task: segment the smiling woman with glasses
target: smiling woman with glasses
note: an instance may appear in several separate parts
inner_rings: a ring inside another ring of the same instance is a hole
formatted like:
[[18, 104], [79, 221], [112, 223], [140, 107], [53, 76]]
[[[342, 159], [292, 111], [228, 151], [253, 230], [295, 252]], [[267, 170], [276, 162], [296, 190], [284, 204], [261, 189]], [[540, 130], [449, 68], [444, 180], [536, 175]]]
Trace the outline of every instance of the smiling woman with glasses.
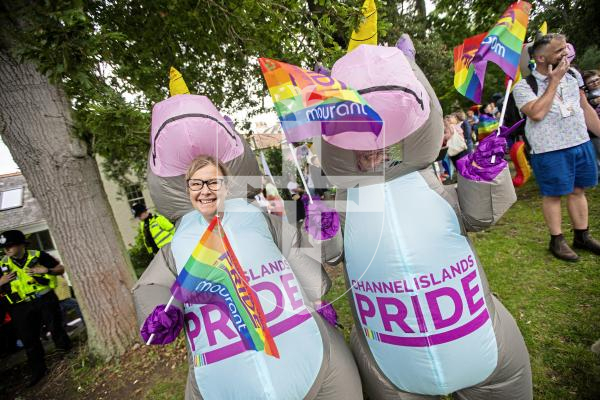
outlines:
[[201, 179], [188, 179], [187, 182], [188, 189], [192, 191], [201, 191], [205, 184], [209, 190], [214, 192], [219, 190], [225, 179], [213, 179], [205, 181]]
[[187, 185], [187, 190], [192, 206], [202, 214], [202, 215], [209, 223], [219, 210], [222, 210], [222, 205], [227, 195], [227, 189], [225, 181], [229, 173], [223, 164], [212, 157], [208, 156], [200, 156], [193, 160], [185, 176]]

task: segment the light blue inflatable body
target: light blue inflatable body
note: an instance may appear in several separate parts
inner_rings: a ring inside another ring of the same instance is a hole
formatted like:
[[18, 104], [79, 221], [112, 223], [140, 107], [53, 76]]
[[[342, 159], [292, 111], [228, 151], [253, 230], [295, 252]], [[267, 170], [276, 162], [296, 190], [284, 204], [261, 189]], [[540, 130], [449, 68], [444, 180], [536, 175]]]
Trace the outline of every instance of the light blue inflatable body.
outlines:
[[[225, 163], [230, 174], [227, 180], [228, 199], [224, 201], [225, 207], [222, 225], [251, 287], [256, 292], [280, 358], [270, 357], [261, 351], [247, 350], [241, 346], [239, 335], [227, 313], [209, 299], [206, 304], [181, 304], [174, 300], [172, 306], [183, 310], [189, 368], [185, 393], [185, 400], [218, 399], [279, 399], [360, 400], [363, 394], [357, 367], [341, 333], [314, 311], [329, 284], [322, 273], [322, 253], [333, 259], [341, 255], [341, 237], [331, 243], [331, 251], [305, 252], [308, 241], [301, 230], [275, 216], [267, 214], [248, 202], [247, 198], [254, 198], [253, 187], [260, 187], [260, 173], [256, 159], [247, 142], [235, 132], [235, 143], [241, 142], [245, 151]], [[156, 168], [147, 168], [149, 189], [158, 212], [167, 217], [178, 226], [173, 241], [160, 249], [132, 290], [140, 327], [157, 306], [169, 302], [173, 283], [208, 226], [204, 218], [192, 208], [186, 190], [185, 171], [192, 159], [200, 155], [222, 156], [213, 153], [218, 143], [227, 142], [231, 137], [229, 126], [209, 100], [201, 96], [183, 95], [158, 103], [154, 110], [159, 110], [161, 116], [153, 113], [153, 132], [161, 131], [155, 153], [148, 158], [156, 161]], [[175, 168], [176, 175], [162, 173]]]
[[[257, 351], [245, 351], [235, 327], [227, 313], [214, 304], [184, 304], [186, 332], [194, 361], [194, 371], [198, 387], [205, 399], [239, 399], [242, 394], [245, 399], [301, 399], [305, 397], [315, 382], [323, 361], [323, 341], [317, 323], [304, 303], [301, 289], [288, 262], [274, 243], [264, 215], [260, 210], [242, 199], [233, 199], [225, 201], [225, 210], [222, 222], [225, 232], [240, 263], [243, 267], [249, 284], [254, 290], [265, 312], [266, 320], [281, 357], [276, 358]], [[209, 224], [198, 211], [192, 211], [183, 217], [172, 242], [171, 247], [179, 274]], [[290, 371], [302, 371], [302, 373], [290, 373]]]
[[[475, 256], [465, 236], [461, 235], [461, 228], [455, 212], [448, 202], [431, 189], [420, 173], [414, 172], [384, 183], [349, 190], [345, 229], [346, 272], [352, 287], [353, 302], [358, 316], [358, 324], [379, 367], [392, 383], [401, 389], [410, 392], [429, 394], [449, 393], [481, 382], [491, 374], [497, 364], [497, 344]], [[417, 365], [399, 362], [399, 360], [418, 360]]]
[[[330, 76], [356, 89], [382, 118], [383, 128], [369, 149], [356, 150], [325, 138], [315, 146], [329, 180], [337, 187], [336, 206], [344, 223], [345, 274], [355, 324], [350, 340], [366, 393], [370, 399], [435, 400], [451, 393], [459, 400], [532, 400], [531, 371], [527, 349], [514, 319], [492, 294], [483, 268], [466, 232], [487, 229], [505, 213], [516, 199], [508, 167], [491, 181], [471, 181], [458, 175], [458, 185], [443, 186], [431, 166], [441, 151], [443, 136], [442, 109], [431, 86], [417, 65], [397, 48], [361, 45], [335, 63]], [[346, 133], [349, 141], [353, 135], [370, 134], [358, 131]]]

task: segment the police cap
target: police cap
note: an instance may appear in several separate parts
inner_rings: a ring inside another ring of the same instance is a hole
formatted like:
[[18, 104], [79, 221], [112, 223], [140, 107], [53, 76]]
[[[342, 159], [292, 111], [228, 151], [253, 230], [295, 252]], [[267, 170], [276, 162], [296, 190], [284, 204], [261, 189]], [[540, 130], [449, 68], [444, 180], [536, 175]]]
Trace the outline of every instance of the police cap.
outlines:
[[131, 210], [133, 214], [136, 218], [140, 216], [143, 212], [147, 210], [146, 206], [145, 205], [140, 203], [137, 203], [132, 206]]
[[8, 247], [12, 245], [21, 244], [25, 244], [26, 240], [25, 236], [21, 231], [17, 230], [9, 230], [0, 234], [0, 247]]

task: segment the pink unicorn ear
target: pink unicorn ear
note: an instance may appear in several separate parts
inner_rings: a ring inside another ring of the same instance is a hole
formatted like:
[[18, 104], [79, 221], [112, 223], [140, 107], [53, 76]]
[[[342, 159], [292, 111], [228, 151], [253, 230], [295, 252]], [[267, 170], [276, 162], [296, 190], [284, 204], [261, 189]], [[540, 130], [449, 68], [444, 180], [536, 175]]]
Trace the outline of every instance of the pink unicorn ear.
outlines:
[[327, 76], [329, 76], [331, 75], [331, 71], [323, 66], [321, 63], [316, 63], [313, 69], [314, 72]]
[[413, 42], [408, 34], [404, 33], [399, 39], [396, 44], [396, 47], [402, 51], [406, 57], [413, 61], [415, 60], [416, 51]]

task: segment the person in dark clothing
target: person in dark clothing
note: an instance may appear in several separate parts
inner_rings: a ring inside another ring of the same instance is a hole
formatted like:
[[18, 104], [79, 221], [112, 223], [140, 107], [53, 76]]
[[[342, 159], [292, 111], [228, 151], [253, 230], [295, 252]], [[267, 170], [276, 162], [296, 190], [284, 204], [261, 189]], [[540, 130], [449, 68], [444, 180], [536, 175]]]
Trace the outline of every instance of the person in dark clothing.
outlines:
[[0, 235], [0, 245], [6, 250], [6, 255], [0, 262], [0, 290], [3, 294], [2, 299], [8, 307], [11, 316], [18, 336], [22, 341], [26, 350], [31, 378], [28, 386], [33, 386], [41, 380], [47, 371], [44, 355], [44, 350], [40, 338], [40, 334], [42, 323], [49, 328], [56, 348], [66, 352], [72, 347], [71, 342], [64, 328], [58, 298], [53, 290], [56, 286], [56, 276], [64, 273], [64, 267], [53, 257], [44, 251], [26, 250], [26, 240], [24, 234], [17, 230], [9, 230]]
[[454, 113], [459, 123], [462, 130], [465, 141], [467, 145], [467, 152], [470, 153], [473, 151], [472, 127], [470, 123], [467, 118], [467, 116], [464, 111], [461, 110]]

